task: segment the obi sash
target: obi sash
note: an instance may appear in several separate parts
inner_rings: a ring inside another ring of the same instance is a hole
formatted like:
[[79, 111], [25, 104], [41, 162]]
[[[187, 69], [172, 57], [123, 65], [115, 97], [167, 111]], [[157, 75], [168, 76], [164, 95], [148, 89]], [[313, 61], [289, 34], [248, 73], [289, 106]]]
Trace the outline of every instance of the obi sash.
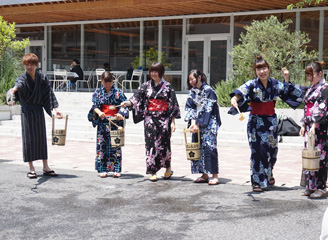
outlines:
[[273, 115], [275, 112], [275, 105], [276, 101], [271, 101], [269, 102], [251, 102], [250, 105], [251, 109], [252, 107], [252, 112], [251, 110], [250, 114], [261, 115]]
[[115, 116], [118, 112], [119, 111], [118, 107], [116, 107], [112, 109], [110, 109], [110, 106], [115, 106], [113, 105], [106, 105], [102, 104], [101, 106], [100, 104], [100, 110], [105, 113], [106, 116]]
[[151, 111], [167, 111], [168, 107], [168, 103], [164, 100], [160, 99], [150, 99], [148, 103], [148, 110]]
[[310, 110], [314, 105], [315, 104], [311, 102], [307, 102], [306, 106], [307, 106], [306, 114], [304, 115], [308, 116], [311, 116]]

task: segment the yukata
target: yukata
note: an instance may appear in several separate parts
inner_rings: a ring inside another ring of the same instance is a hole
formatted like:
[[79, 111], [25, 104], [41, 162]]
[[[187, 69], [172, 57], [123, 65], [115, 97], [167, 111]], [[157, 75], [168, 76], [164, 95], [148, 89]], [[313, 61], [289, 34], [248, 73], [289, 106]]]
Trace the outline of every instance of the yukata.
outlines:
[[[304, 92], [300, 86], [293, 85], [292, 83], [280, 82], [276, 79], [268, 78], [267, 83], [267, 87], [265, 88], [260, 80], [257, 78], [248, 81], [237, 89], [233, 91], [230, 95], [232, 97], [236, 94], [240, 95], [243, 98], [237, 103], [241, 112], [251, 111], [249, 117], [247, 128], [247, 132], [250, 150], [251, 150], [250, 163], [250, 169], [252, 185], [257, 184], [262, 188], [268, 187], [268, 181], [273, 174], [272, 172], [277, 159], [278, 147], [278, 143], [277, 139], [278, 135], [278, 120], [274, 109], [276, 100], [279, 97], [295, 110], [302, 102]], [[232, 107], [228, 113], [234, 115], [238, 113], [236, 109]], [[248, 106], [247, 102], [250, 102], [250, 107]]]
[[[320, 161], [320, 167], [319, 171], [305, 171], [307, 178], [308, 185], [306, 187], [311, 190], [324, 189], [326, 188], [327, 176], [327, 170], [328, 164], [327, 157], [328, 141], [327, 134], [328, 120], [327, 116], [328, 86], [323, 78], [318, 84], [311, 86], [306, 93], [304, 100], [305, 104], [304, 111], [304, 116], [301, 120], [305, 129], [305, 134], [306, 137], [313, 124], [314, 123], [319, 123], [319, 125], [315, 130], [315, 146], [321, 150]], [[305, 139], [304, 145], [307, 147], [307, 137]]]
[[175, 92], [170, 83], [166, 81], [162, 78], [156, 87], [152, 79], [146, 82], [139, 87], [133, 96], [129, 99], [132, 104], [132, 109], [134, 124], [144, 120], [145, 145], [146, 153], [146, 163], [147, 167], [146, 174], [154, 174], [162, 168], [169, 168], [171, 165], [171, 146], [170, 142], [171, 134], [171, 126], [172, 118], [179, 119], [180, 117], [180, 111]]
[[17, 77], [15, 84], [19, 89], [15, 93], [15, 99], [21, 103], [21, 122], [22, 132], [23, 154], [23, 158], [24, 162], [30, 162], [41, 159], [44, 160], [48, 159], [47, 148], [47, 141], [44, 109], [50, 117], [52, 116], [51, 111], [59, 106], [57, 100], [51, 87], [48, 78], [43, 74], [37, 71], [35, 72], [35, 81], [27, 72]]
[[[209, 174], [218, 174], [219, 172], [218, 162], [217, 141], [217, 133], [221, 123], [218, 104], [217, 103], [217, 97], [215, 92], [210, 86], [205, 83], [203, 83], [200, 89], [194, 88], [191, 89], [188, 96], [185, 109], [186, 115], [184, 120], [189, 122], [194, 119], [199, 126], [200, 131], [200, 145], [201, 151], [200, 160], [195, 161], [191, 161], [191, 172], [194, 174], [198, 173]], [[199, 142], [198, 138], [197, 140], [198, 134], [193, 133], [193, 142]]]
[[[95, 164], [95, 168], [99, 173], [104, 172], [115, 172], [119, 173], [122, 169], [122, 152], [121, 147], [111, 147], [111, 141], [110, 130], [117, 130], [117, 127], [112, 124], [110, 124], [107, 118], [102, 119], [93, 111], [97, 108], [106, 113], [105, 110], [101, 110], [111, 105], [116, 106], [122, 104], [120, 103], [127, 100], [127, 99], [123, 92], [118, 88], [113, 86], [108, 94], [106, 90], [103, 86], [98, 89], [94, 92], [92, 99], [93, 104], [89, 112], [88, 116], [88, 120], [92, 122], [93, 127], [97, 127], [97, 142]], [[120, 108], [115, 111], [114, 109], [115, 114], [118, 113], [127, 118], [129, 117], [128, 108]], [[118, 121], [118, 125], [122, 127], [123, 121]], [[114, 117], [114, 113], [110, 115]]]

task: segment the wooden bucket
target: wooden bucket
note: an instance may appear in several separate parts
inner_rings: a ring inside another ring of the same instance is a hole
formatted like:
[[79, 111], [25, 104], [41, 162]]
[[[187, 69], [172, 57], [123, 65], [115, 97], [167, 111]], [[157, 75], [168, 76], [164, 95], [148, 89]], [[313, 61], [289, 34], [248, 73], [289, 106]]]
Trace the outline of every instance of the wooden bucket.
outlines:
[[308, 148], [302, 150], [302, 165], [303, 169], [311, 171], [318, 171], [320, 166], [320, 160], [321, 150], [314, 147], [315, 143], [315, 138], [311, 132], [309, 132], [308, 135]]
[[58, 118], [58, 117], [53, 114], [52, 117], [52, 145], [56, 145], [63, 146], [65, 145], [66, 139], [67, 127], [68, 115], [67, 115], [63, 117], [65, 120], [65, 129], [55, 129], [55, 118], [59, 119]]
[[124, 117], [123, 123], [123, 127], [117, 128], [116, 130], [112, 130], [112, 126], [110, 125], [117, 125], [111, 121], [116, 121], [116, 117], [107, 117], [107, 118], [109, 121], [110, 134], [111, 140], [111, 146], [114, 147], [120, 147], [124, 146], [125, 142], [125, 129], [124, 131], [125, 125], [125, 119]]
[[187, 140], [186, 133], [191, 131], [188, 129], [184, 129], [185, 146], [186, 148], [187, 160], [191, 160], [195, 161], [200, 160], [200, 129], [198, 132], [198, 142], [196, 143], [188, 143]]

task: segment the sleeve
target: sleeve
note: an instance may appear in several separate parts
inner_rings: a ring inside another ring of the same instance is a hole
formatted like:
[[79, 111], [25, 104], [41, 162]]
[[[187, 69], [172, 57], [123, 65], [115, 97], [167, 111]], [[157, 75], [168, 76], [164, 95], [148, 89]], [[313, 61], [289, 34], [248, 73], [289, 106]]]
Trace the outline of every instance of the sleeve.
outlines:
[[[250, 80], [245, 83], [246, 84], [241, 85], [238, 89], [234, 90], [230, 95], [231, 98], [238, 94], [239, 95], [242, 97], [238, 102], [238, 107], [241, 112], [246, 112], [251, 111], [251, 109], [248, 104], [251, 98], [250, 97], [250, 93], [253, 91], [254, 87], [254, 80]], [[238, 110], [233, 107], [232, 107], [228, 110], [228, 114], [234, 115], [238, 114]]]
[[320, 94], [316, 100], [312, 108], [311, 107], [312, 112], [311, 116], [305, 117], [304, 116], [303, 121], [305, 124], [309, 124], [315, 122], [315, 123], [324, 124], [327, 122], [327, 115], [328, 107], [327, 109], [328, 93], [328, 89], [326, 86], [320, 93]]
[[47, 77], [48, 76], [46, 76], [42, 74], [41, 76], [42, 78], [42, 94], [43, 106], [45, 110], [50, 117], [52, 116], [51, 111], [59, 106], [57, 99], [54, 93], [52, 87], [51, 89], [50, 83]]
[[282, 83], [277, 80], [278, 82], [278, 87], [279, 97], [285, 102], [292, 108], [295, 109], [302, 103], [306, 88], [300, 87], [302, 86], [295, 85], [289, 82], [288, 83], [284, 82]]
[[[129, 111], [127, 107], [126, 108], [120, 107], [118, 113], [122, 115], [123, 116], [128, 119], [129, 117]], [[124, 91], [119, 90], [119, 102], [121, 103], [127, 100], [127, 98], [123, 92]]]
[[145, 116], [146, 106], [146, 95], [147, 83], [145, 83], [141, 85], [134, 94], [129, 100], [132, 104], [131, 110], [132, 108], [132, 114], [134, 122], [134, 123], [138, 123], [144, 120]]
[[170, 90], [169, 105], [170, 118], [171, 120], [174, 116], [175, 119], [180, 119], [181, 117], [179, 105], [178, 103], [174, 89], [170, 86], [169, 92]]
[[96, 127], [99, 123], [99, 121], [101, 121], [98, 114], [93, 111], [97, 108], [100, 108], [100, 91], [98, 88], [94, 93], [92, 97], [92, 102], [93, 104], [89, 112], [87, 117], [90, 122], [92, 122], [93, 127]]
[[189, 92], [185, 107], [185, 116], [184, 120], [187, 122], [193, 119], [196, 119], [197, 117], [197, 107], [194, 101], [193, 100], [193, 96], [191, 91], [189, 91]]
[[201, 102], [201, 107], [197, 118], [196, 123], [203, 126], [208, 125], [210, 120], [214, 105], [216, 103], [217, 99], [217, 97], [215, 93], [211, 88], [208, 88], [205, 90], [206, 98], [203, 98]]

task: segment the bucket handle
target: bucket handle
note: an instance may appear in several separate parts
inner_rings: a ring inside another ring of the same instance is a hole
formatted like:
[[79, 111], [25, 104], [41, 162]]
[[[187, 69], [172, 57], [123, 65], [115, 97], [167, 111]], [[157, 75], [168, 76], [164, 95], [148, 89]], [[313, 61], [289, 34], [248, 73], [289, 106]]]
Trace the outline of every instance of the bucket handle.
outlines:
[[[117, 120], [117, 119], [116, 115], [115, 117], [108, 116], [105, 118], [107, 118], [110, 124], [112, 124], [118, 128], [121, 127], [119, 126], [112, 121], [113, 120]], [[123, 117], [123, 128], [125, 128], [125, 126], [126, 120], [124, 116]]]
[[312, 132], [310, 130], [308, 133], [308, 144], [307, 148], [310, 150], [314, 150], [315, 148], [315, 138]]
[[[186, 128], [182, 131], [184, 131], [184, 134], [185, 144], [187, 144], [186, 134], [187, 132], [191, 132], [190, 129], [186, 129]], [[198, 129], [198, 140], [200, 143], [200, 129]]]
[[[52, 129], [54, 132], [55, 126], [55, 118], [59, 119], [57, 118], [59, 117], [54, 114], [52, 114]], [[64, 119], [65, 117], [65, 132], [67, 129], [67, 125], [68, 115], [67, 114], [62, 116]]]

